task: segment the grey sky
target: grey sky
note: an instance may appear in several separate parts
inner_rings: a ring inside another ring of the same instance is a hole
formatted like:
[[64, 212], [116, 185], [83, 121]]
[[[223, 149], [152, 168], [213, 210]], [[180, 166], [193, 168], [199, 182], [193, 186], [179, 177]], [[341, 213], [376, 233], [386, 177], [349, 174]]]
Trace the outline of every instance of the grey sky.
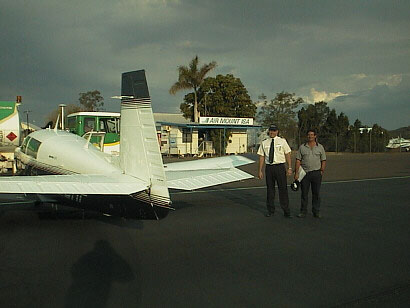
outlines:
[[203, 63], [214, 60], [219, 64], [213, 75], [232, 73], [241, 79], [254, 101], [262, 92], [270, 98], [282, 90], [292, 92], [308, 101], [325, 100], [339, 112], [343, 111], [348, 115], [351, 123], [358, 117], [366, 125], [377, 123], [389, 129], [410, 125], [410, 1], [404, 1], [242, 1], [209, 0], [205, 1], [169, 0], [66, 1], [44, 0], [34, 1], [2, 1], [0, 11], [1, 41], [0, 66], [0, 100], [13, 100], [17, 94], [24, 96], [21, 110], [32, 109], [30, 116], [39, 125], [43, 124], [45, 115], [60, 103], [78, 103], [78, 93], [96, 89], [101, 90], [107, 111], [119, 111], [119, 103], [109, 97], [120, 94], [120, 80], [122, 72], [140, 69], [146, 70], [154, 111], [159, 112], [178, 112], [184, 93], [171, 96], [167, 91], [177, 78], [177, 65], [187, 64], [197, 53]]

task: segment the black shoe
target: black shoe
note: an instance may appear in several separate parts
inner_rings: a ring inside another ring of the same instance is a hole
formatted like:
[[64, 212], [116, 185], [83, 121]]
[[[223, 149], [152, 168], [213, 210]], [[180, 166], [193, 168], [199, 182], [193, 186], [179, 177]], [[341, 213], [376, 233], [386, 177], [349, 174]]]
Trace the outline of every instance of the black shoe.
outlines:
[[286, 214], [285, 212], [284, 217], [287, 218], [293, 218], [293, 216], [289, 213]]
[[266, 212], [265, 215], [265, 217], [270, 217], [274, 215], [274, 213], [270, 212]]
[[318, 213], [315, 213], [313, 214], [314, 218], [322, 219], [324, 217]]
[[305, 218], [306, 216], [306, 214], [304, 213], [300, 213], [296, 216], [299, 218]]

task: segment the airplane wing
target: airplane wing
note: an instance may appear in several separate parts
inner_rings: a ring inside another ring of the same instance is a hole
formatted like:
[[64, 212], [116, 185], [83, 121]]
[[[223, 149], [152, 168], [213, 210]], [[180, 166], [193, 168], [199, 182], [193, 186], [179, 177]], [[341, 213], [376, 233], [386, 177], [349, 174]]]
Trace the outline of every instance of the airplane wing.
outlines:
[[253, 178], [253, 176], [235, 167], [255, 162], [253, 160], [240, 156], [226, 156], [224, 157], [205, 159], [183, 162], [170, 163], [165, 165], [165, 172], [167, 180], [168, 188], [171, 188], [185, 190], [192, 190], [231, 182]]
[[97, 175], [77, 174], [75, 175], [56, 175], [34, 176], [26, 176], [0, 177], [0, 193], [6, 193], [19, 194], [23, 193], [28, 194], [32, 193], [41, 194], [79, 194], [118, 195], [127, 195], [142, 191], [148, 188], [149, 184], [133, 177], [121, 174], [112, 176], [104, 175]]

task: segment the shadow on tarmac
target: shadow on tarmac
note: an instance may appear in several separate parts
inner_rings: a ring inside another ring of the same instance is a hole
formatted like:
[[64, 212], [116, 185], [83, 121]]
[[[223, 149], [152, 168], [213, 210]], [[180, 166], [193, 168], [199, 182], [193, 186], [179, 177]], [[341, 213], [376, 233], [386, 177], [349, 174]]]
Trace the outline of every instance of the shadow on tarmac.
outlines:
[[[256, 195], [255, 192], [251, 192], [243, 191], [239, 194], [237, 192], [233, 191], [228, 191], [226, 194], [227, 199], [228, 199], [236, 204], [243, 206], [245, 206], [252, 210], [256, 211], [262, 214], [265, 214], [267, 210], [266, 207], [266, 203], [264, 202], [257, 201], [253, 202], [249, 202], [249, 200], [260, 200], [262, 195], [265, 201], [266, 198], [266, 189], [259, 190]], [[279, 197], [275, 196], [275, 202], [276, 204], [280, 203], [276, 200]], [[278, 195], [278, 192], [276, 192], [276, 195]]]
[[71, 266], [72, 283], [65, 297], [65, 307], [105, 307], [109, 298], [112, 285], [113, 282], [126, 283], [135, 280], [135, 275], [131, 267], [111, 246], [107, 240], [100, 240], [95, 243], [94, 249], [81, 257]]
[[174, 203], [173, 202], [173, 207], [177, 210], [179, 210], [187, 208], [194, 207], [195, 205], [194, 203], [182, 201], [178, 201]]
[[106, 216], [102, 214], [97, 212], [87, 211], [83, 212], [82, 210], [73, 209], [75, 210], [67, 209], [57, 211], [49, 209], [51, 210], [40, 211], [39, 210], [37, 214], [40, 220], [93, 220], [123, 228], [141, 230], [143, 229], [143, 221], [134, 219], [127, 219], [119, 217], [110, 216]]

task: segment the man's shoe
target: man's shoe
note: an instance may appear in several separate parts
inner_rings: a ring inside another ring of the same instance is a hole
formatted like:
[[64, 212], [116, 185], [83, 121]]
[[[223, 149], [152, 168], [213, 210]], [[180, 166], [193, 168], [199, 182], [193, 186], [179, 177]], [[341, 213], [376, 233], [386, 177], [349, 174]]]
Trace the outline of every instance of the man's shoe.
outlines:
[[304, 213], [300, 213], [296, 216], [299, 218], [305, 218], [306, 216], [306, 214]]
[[274, 215], [274, 213], [270, 212], [266, 212], [265, 215], [265, 217], [270, 217]]
[[313, 214], [314, 218], [322, 219], [324, 217], [318, 213], [314, 214], [316, 213]]
[[293, 218], [293, 217], [290, 213], [286, 214], [285, 212], [284, 217], [287, 218]]

